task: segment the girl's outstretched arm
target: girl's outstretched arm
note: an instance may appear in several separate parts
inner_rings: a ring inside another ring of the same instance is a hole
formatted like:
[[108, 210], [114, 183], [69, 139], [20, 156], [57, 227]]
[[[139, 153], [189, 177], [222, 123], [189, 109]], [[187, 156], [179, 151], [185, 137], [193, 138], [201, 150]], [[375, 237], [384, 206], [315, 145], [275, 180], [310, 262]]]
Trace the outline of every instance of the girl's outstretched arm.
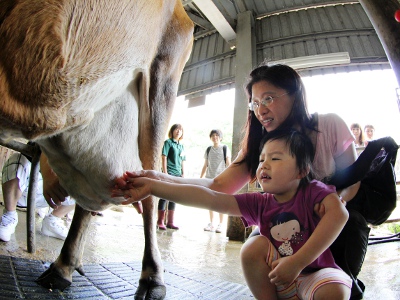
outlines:
[[129, 204], [133, 202], [140, 201], [151, 195], [185, 205], [206, 209], [234, 216], [241, 216], [241, 214], [236, 200], [234, 196], [218, 192], [213, 191], [207, 188], [200, 186], [185, 184], [175, 184], [158, 180], [151, 179], [146, 177], [136, 177], [136, 174], [126, 172], [124, 176], [125, 184], [120, 181], [121, 185], [120, 187], [117, 181], [117, 187], [112, 192], [112, 197], [123, 197], [127, 200], [121, 204]]
[[[128, 172], [131, 177], [146, 177], [157, 180], [179, 184], [188, 184], [206, 187], [212, 190], [229, 194], [234, 194], [250, 181], [251, 177], [245, 163], [236, 163], [242, 160], [240, 152], [235, 161], [221, 173], [216, 177], [212, 179], [204, 178], [186, 178], [168, 175], [168, 174], [151, 170], [144, 170]], [[115, 183], [121, 188], [123, 188], [125, 177], [120, 177], [115, 179]], [[130, 203], [138, 202], [138, 199], [129, 198]]]

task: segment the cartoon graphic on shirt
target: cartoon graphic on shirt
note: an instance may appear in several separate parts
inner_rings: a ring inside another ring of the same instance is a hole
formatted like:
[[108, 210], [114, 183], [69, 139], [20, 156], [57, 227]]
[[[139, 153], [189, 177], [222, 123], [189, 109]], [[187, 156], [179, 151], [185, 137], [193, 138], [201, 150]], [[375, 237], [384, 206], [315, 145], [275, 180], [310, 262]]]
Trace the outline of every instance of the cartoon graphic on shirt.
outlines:
[[293, 254], [293, 250], [292, 246], [303, 242], [303, 228], [300, 223], [300, 222], [295, 214], [290, 212], [284, 212], [277, 215], [271, 220], [270, 229], [270, 233], [273, 239], [277, 241], [282, 243], [278, 249], [279, 253], [283, 256], [289, 256]]

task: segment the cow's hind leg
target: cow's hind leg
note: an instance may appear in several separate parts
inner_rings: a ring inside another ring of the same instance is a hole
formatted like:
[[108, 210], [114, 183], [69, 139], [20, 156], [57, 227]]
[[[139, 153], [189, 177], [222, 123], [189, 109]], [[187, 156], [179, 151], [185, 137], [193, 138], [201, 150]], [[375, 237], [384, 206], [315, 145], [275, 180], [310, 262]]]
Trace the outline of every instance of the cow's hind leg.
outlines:
[[59, 256], [54, 263], [51, 264], [50, 268], [43, 273], [36, 281], [37, 283], [46, 288], [63, 290], [71, 285], [72, 281], [72, 273], [76, 270], [82, 275], [84, 275], [82, 261], [83, 250], [86, 239], [87, 230], [91, 220], [91, 213], [85, 210], [76, 204], [75, 212], [73, 218], [70, 229]]

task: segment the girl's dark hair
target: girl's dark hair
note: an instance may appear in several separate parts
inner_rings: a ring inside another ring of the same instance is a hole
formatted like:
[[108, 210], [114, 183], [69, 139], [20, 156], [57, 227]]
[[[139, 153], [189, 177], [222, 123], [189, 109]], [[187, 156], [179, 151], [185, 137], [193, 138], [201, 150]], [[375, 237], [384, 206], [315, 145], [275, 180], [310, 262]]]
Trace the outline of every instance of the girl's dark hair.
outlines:
[[183, 126], [180, 124], [175, 124], [173, 125], [172, 125], [169, 131], [168, 136], [169, 138], [173, 138], [173, 132], [176, 131], [174, 130], [178, 128], [182, 130], [182, 136], [178, 139], [181, 140], [183, 139]]
[[209, 137], [210, 135], [210, 139], [212, 135], [215, 134], [217, 134], [220, 138], [222, 142], [223, 136], [223, 134], [221, 130], [217, 129], [212, 129], [214, 130], [211, 130]]
[[283, 212], [276, 215], [271, 219], [269, 226], [271, 228], [278, 225], [294, 220], [295, 220], [300, 224], [301, 224], [299, 219], [298, 218], [294, 213], [290, 212]]
[[261, 153], [263, 146], [269, 141], [280, 140], [284, 142], [287, 147], [289, 151], [290, 155], [296, 159], [296, 164], [300, 172], [307, 175], [303, 177], [300, 181], [299, 188], [300, 188], [308, 184], [313, 178], [312, 166], [312, 162], [314, 157], [314, 148], [312, 143], [310, 139], [307, 135], [295, 130], [275, 130], [270, 132], [262, 138], [262, 140], [260, 144], [259, 153]]
[[[293, 105], [290, 113], [285, 121], [277, 129], [291, 128], [296, 127], [300, 132], [305, 133], [309, 130], [316, 130], [316, 123], [310, 114], [308, 110], [304, 85], [299, 74], [293, 69], [286, 65], [277, 64], [272, 66], [262, 65], [256, 68], [250, 73], [248, 82], [245, 87], [245, 91], [250, 104], [252, 97], [252, 88], [254, 84], [262, 81], [266, 81], [273, 85], [286, 91], [289, 95], [294, 97]], [[246, 163], [252, 179], [255, 180], [255, 176], [258, 164], [259, 154], [258, 149], [261, 139], [266, 133], [262, 125], [256, 117], [254, 112], [249, 110], [247, 123], [245, 127], [245, 134], [241, 146], [244, 159], [238, 163]]]

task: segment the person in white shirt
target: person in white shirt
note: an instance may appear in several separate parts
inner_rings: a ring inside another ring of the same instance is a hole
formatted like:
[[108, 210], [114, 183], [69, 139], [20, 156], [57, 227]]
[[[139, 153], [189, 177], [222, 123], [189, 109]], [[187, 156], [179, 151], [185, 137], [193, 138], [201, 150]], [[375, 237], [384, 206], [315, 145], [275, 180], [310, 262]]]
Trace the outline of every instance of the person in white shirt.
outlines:
[[[225, 145], [221, 143], [223, 136], [221, 130], [217, 129], [212, 129], [209, 135], [213, 145], [208, 147], [205, 152], [204, 157], [205, 161], [201, 173], [200, 178], [214, 178], [222, 172], [225, 168], [229, 166], [231, 162], [231, 156], [229, 148]], [[219, 213], [219, 223], [216, 228], [214, 225], [214, 212], [209, 210], [210, 221], [203, 231], [209, 231], [214, 232], [221, 233], [224, 219], [224, 214]]]

